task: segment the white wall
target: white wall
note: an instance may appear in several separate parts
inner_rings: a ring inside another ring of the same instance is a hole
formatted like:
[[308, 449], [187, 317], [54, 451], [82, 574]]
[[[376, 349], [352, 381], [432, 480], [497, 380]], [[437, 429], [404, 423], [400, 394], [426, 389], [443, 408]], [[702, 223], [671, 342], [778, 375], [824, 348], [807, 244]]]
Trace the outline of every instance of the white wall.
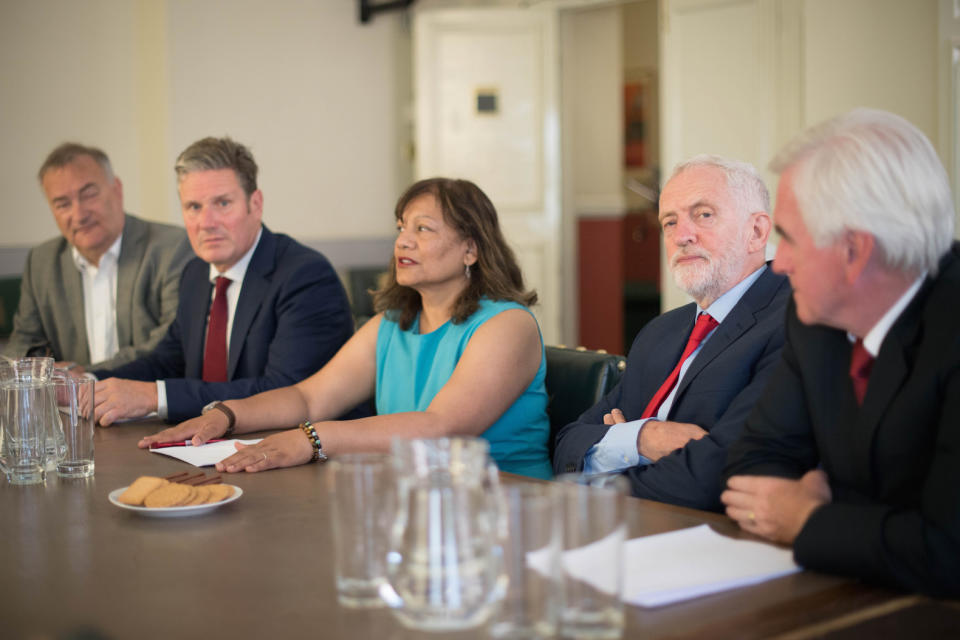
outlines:
[[402, 187], [395, 177], [399, 154], [396, 137], [400, 107], [395, 100], [394, 44], [399, 26], [397, 15], [380, 15], [366, 25], [359, 25], [354, 2], [227, 0], [169, 0], [169, 50], [171, 74], [169, 139], [173, 155], [200, 136], [227, 134], [251, 146], [262, 169], [261, 187], [265, 197], [265, 224], [308, 238], [348, 238], [368, 235], [391, 236], [394, 225], [391, 209]]
[[608, 215], [624, 213], [625, 201], [623, 190], [623, 55], [621, 18], [619, 7], [605, 7], [580, 11], [561, 12], [561, 28], [563, 103], [563, 130], [567, 169], [565, 178], [570, 196], [568, 212], [572, 217], [594, 214]]
[[[916, 124], [932, 141], [949, 169], [950, 156], [939, 130], [940, 92], [938, 58], [938, 0], [741, 0], [665, 0], [670, 14], [664, 24], [666, 46], [662, 71], [665, 101], [662, 106], [663, 154], [665, 166], [697, 152], [726, 153], [755, 164], [763, 171], [778, 148], [802, 128], [861, 105], [894, 111]], [[667, 271], [663, 270], [664, 311], [689, 301], [687, 296], [674, 287]], [[771, 192], [775, 193], [777, 177], [765, 172]], [[735, 82], [747, 72], [751, 83]]]
[[267, 225], [311, 242], [393, 235], [392, 206], [410, 175], [409, 134], [409, 39], [404, 21], [398, 13], [381, 14], [361, 26], [354, 1], [258, 0], [35, 0], [0, 4], [0, 107], [3, 145], [0, 149], [0, 187], [7, 196], [0, 246], [31, 245], [57, 233], [34, 176], [45, 155], [59, 142], [70, 138], [104, 148], [124, 183], [126, 209], [152, 219], [180, 221], [172, 167], [176, 154], [200, 136], [228, 134], [251, 147], [260, 167]]
[[876, 107], [897, 113], [915, 124], [937, 145], [938, 141], [937, 26], [937, 0], [806, 0], [804, 19], [805, 33], [803, 51], [805, 81], [804, 118], [806, 124], [812, 124], [858, 106]]
[[0, 214], [0, 245], [29, 245], [58, 233], [35, 176], [46, 154], [62, 141], [72, 140], [104, 147], [110, 156], [117, 172], [123, 179], [126, 200], [134, 210], [141, 210], [142, 177], [139, 165], [139, 126], [136, 73], [139, 53], [137, 45], [137, 4], [118, 0], [36, 0], [29, 2], [5, 2], [0, 5], [0, 189], [6, 198]]

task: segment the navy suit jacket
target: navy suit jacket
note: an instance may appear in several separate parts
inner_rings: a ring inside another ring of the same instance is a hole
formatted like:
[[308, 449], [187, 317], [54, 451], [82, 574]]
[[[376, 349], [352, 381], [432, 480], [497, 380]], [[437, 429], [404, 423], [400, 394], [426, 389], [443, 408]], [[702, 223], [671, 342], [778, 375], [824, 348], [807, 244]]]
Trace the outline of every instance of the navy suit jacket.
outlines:
[[353, 322], [346, 294], [336, 273], [324, 256], [283, 234], [274, 234], [265, 227], [246, 271], [236, 308], [231, 332], [227, 382], [205, 382], [201, 380], [206, 326], [213, 286], [209, 280], [209, 264], [196, 257], [187, 264], [181, 280], [177, 315], [165, 336], [150, 354], [115, 369], [94, 371], [99, 378], [116, 377], [138, 380], [165, 380], [169, 421], [181, 421], [199, 415], [203, 406], [212, 401], [246, 397], [263, 391], [296, 383], [320, 369], [353, 334]]
[[960, 327], [954, 311], [960, 298], [960, 246], [956, 245], [940, 263], [940, 273], [926, 282], [885, 336], [873, 366], [862, 407], [857, 406], [848, 371], [852, 348], [846, 332], [817, 325], [805, 326], [797, 319], [793, 303], [788, 307], [784, 355], [766, 391], [747, 421], [742, 438], [730, 447], [726, 475], [751, 474], [796, 478], [819, 466], [828, 475], [833, 501], [814, 510], [794, 542], [795, 560], [804, 567], [941, 596], [960, 597]]
[[[641, 465], [625, 470], [635, 496], [701, 509], [720, 510], [721, 477], [728, 445], [739, 436], [744, 422], [766, 384], [781, 353], [785, 307], [791, 293], [787, 278], [773, 273], [769, 266], [747, 291], [699, 352], [682, 379], [669, 414], [668, 420], [695, 424], [709, 432], [703, 439], [696, 440], [648, 465]], [[577, 421], [562, 428], [557, 435], [553, 469], [558, 473], [582, 470], [586, 452], [604, 437], [610, 427], [603, 424], [603, 416], [614, 408], [621, 409], [627, 421], [640, 419], [646, 406], [679, 360], [695, 323], [696, 305], [692, 303], [663, 314], [650, 322], [638, 333], [629, 352], [626, 369], [620, 383], [596, 405], [584, 413]]]

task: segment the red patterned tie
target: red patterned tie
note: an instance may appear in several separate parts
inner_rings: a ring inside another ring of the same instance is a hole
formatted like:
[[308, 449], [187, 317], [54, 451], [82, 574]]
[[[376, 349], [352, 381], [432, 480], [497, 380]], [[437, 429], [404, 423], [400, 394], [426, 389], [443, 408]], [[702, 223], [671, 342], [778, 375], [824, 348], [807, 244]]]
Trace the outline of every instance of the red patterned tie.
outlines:
[[862, 405], [867, 388], [872, 367], [875, 360], [864, 347], [862, 340], [857, 339], [854, 344], [851, 352], [850, 375], [853, 385], [858, 405]]
[[203, 366], [202, 379], [208, 382], [227, 382], [227, 338], [226, 334], [228, 310], [226, 291], [232, 281], [228, 278], [221, 276], [216, 278], [216, 287], [209, 318]]
[[719, 323], [713, 317], [703, 312], [698, 318], [684, 350], [675, 367], [650, 401], [641, 417], [648, 418], [656, 416], [660, 406], [670, 393], [677, 381], [683, 364], [696, 349], [702, 341]]

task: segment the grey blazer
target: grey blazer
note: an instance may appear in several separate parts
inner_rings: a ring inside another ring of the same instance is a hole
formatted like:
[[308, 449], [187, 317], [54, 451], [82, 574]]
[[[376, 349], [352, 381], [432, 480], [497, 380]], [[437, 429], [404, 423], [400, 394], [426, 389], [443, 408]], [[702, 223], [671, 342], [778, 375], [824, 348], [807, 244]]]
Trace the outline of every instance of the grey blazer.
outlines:
[[184, 266], [193, 256], [185, 231], [175, 226], [145, 221], [126, 213], [118, 263], [116, 308], [119, 351], [113, 358], [91, 364], [85, 322], [82, 279], [71, 255], [70, 244], [60, 236], [31, 249], [24, 268], [19, 305], [14, 318], [13, 332], [3, 354], [13, 357], [46, 353], [58, 360], [74, 361], [89, 368], [110, 368], [129, 362], [151, 351], [160, 340], [176, 315], [180, 277]]

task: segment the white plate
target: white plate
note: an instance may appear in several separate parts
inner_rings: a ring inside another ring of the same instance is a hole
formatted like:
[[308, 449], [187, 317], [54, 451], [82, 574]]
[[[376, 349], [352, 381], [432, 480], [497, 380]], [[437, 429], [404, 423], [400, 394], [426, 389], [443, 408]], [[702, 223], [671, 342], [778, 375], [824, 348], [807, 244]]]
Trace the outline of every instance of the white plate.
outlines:
[[179, 517], [194, 516], [208, 513], [222, 506], [233, 502], [241, 497], [244, 491], [239, 487], [227, 484], [235, 490], [232, 496], [216, 503], [162, 508], [153, 508], [128, 505], [116, 500], [128, 487], [122, 487], [108, 493], [108, 500], [115, 506], [138, 513], [145, 516], [156, 517]]

